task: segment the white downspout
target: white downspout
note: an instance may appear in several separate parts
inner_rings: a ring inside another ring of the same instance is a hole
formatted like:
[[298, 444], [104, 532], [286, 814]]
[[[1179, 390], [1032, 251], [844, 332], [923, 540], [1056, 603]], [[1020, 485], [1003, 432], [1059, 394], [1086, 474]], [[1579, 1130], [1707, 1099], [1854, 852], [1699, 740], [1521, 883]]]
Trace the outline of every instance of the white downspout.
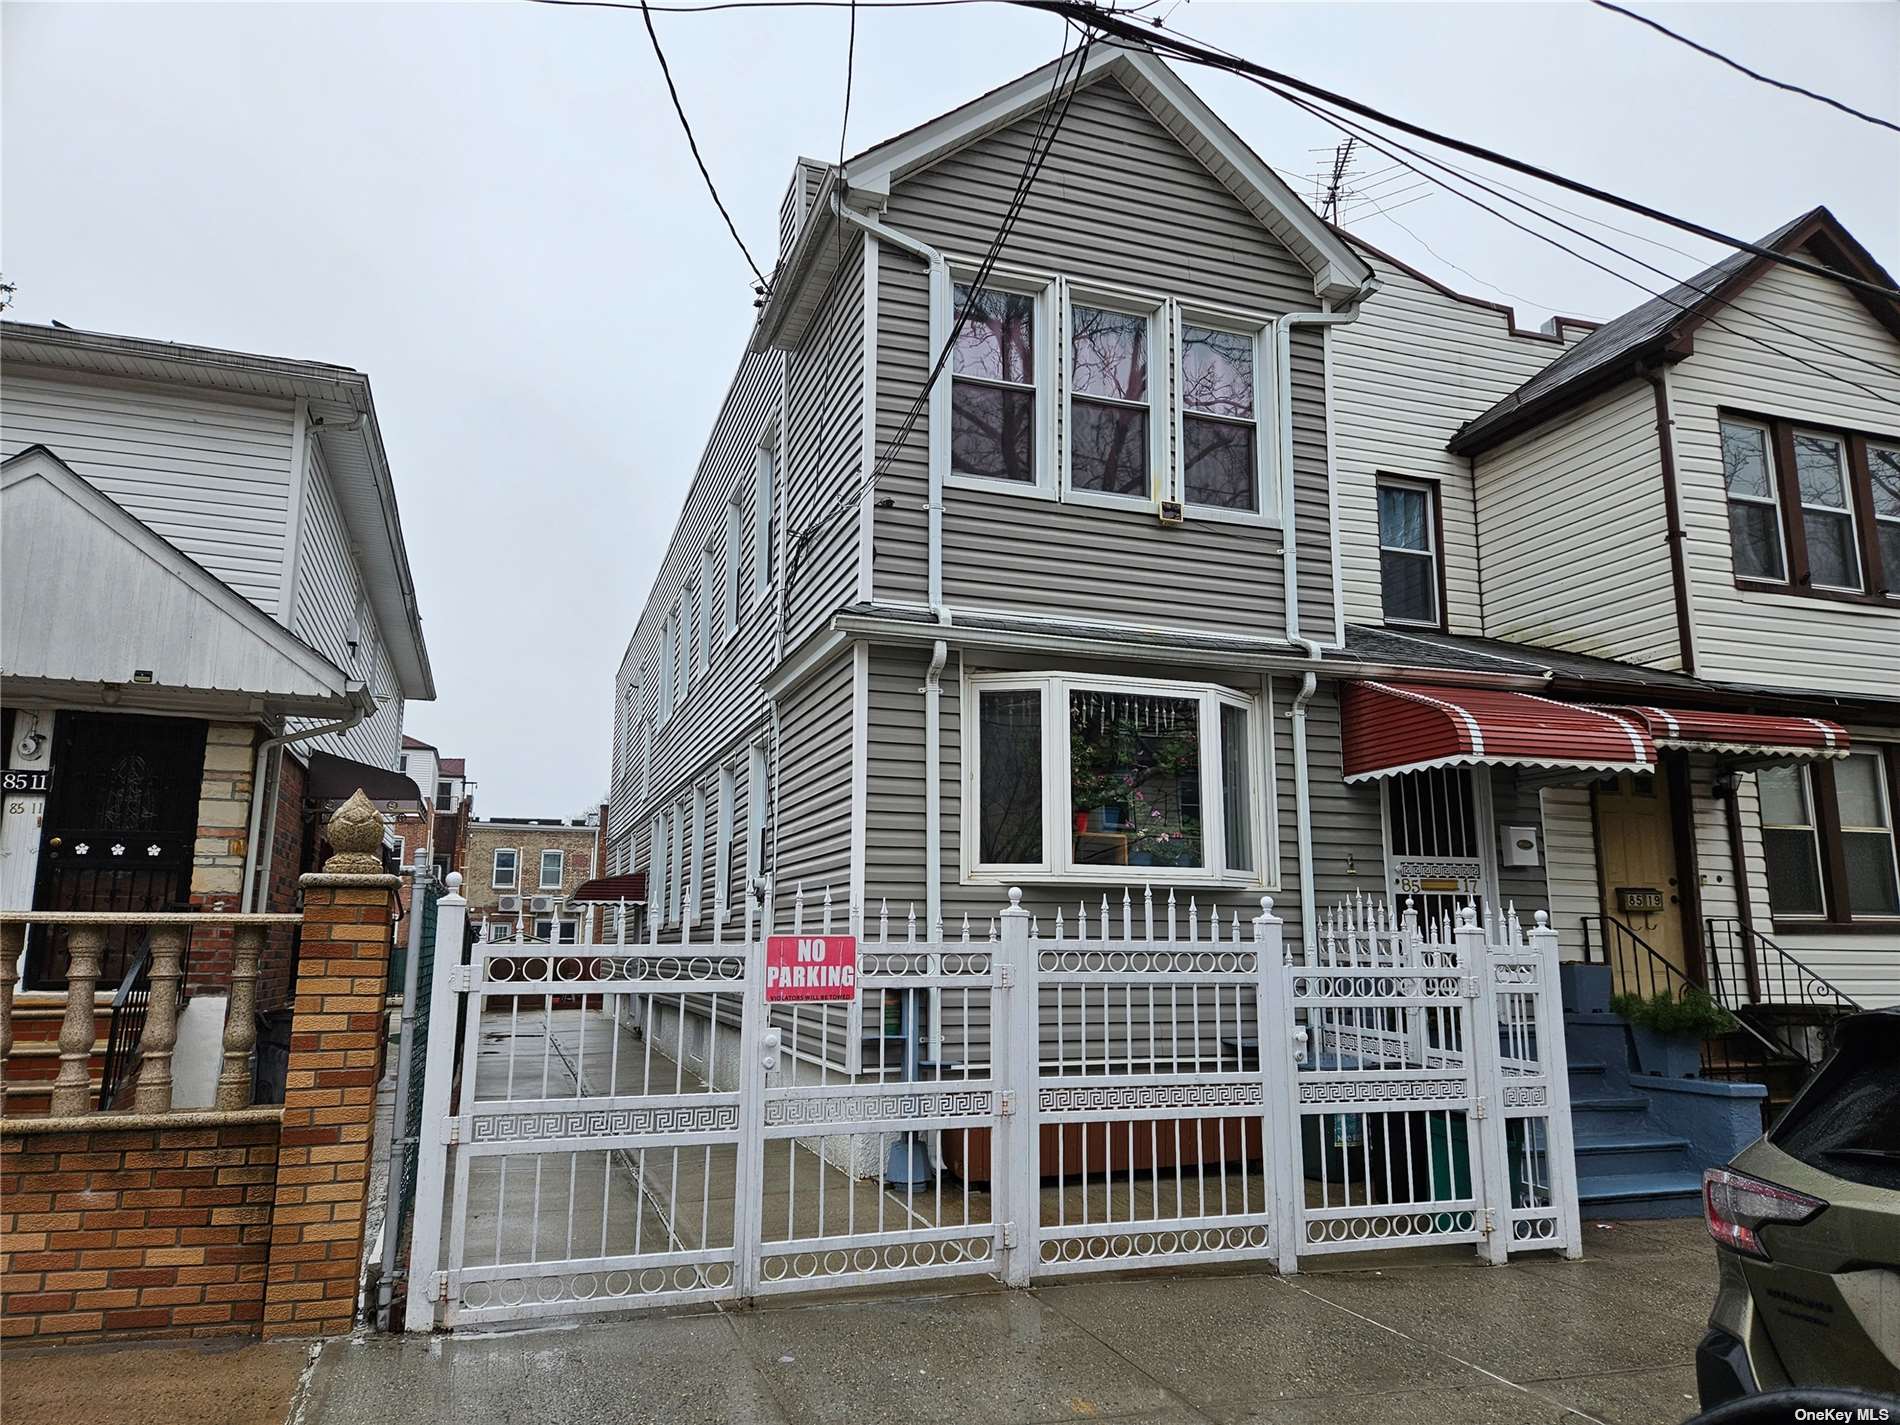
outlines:
[[338, 721], [267, 739], [258, 746], [254, 760], [252, 793], [247, 825], [246, 850], [240, 896], [240, 913], [251, 913], [255, 903], [255, 881], [260, 843], [268, 837], [273, 837], [277, 802], [273, 797], [268, 818], [264, 819], [265, 770], [268, 758], [288, 745], [328, 734], [348, 731], [359, 725], [376, 711], [376, 704], [364, 683], [352, 680], [346, 687], [353, 706], [350, 715]]
[[[1298, 593], [1298, 548], [1294, 470], [1291, 353], [1291, 331], [1294, 326], [1330, 327], [1356, 321], [1358, 301], [1371, 292], [1363, 288], [1353, 305], [1338, 313], [1329, 309], [1285, 313], [1274, 321], [1277, 425], [1286, 641], [1304, 651], [1310, 663], [1289, 712], [1293, 756], [1296, 804], [1296, 832], [1302, 948], [1311, 946], [1317, 920], [1306, 718], [1307, 705], [1317, 688], [1317, 669], [1323, 656], [1319, 643], [1302, 635]], [[1338, 561], [1337, 530], [1331, 532], [1334, 561]]]

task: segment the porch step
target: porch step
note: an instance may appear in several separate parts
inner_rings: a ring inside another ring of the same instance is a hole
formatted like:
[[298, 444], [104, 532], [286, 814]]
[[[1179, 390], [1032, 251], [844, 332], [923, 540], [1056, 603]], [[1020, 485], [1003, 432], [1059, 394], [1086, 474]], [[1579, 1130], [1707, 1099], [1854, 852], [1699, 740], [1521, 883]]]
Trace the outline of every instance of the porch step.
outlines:
[[1598, 1137], [1579, 1136], [1574, 1145], [1579, 1179], [1684, 1170], [1691, 1145], [1687, 1139], [1647, 1135]]
[[1620, 1173], [1586, 1176], [1580, 1173], [1578, 1187], [1580, 1213], [1586, 1219], [1630, 1219], [1692, 1217], [1701, 1214], [1701, 1174], [1690, 1169], [1661, 1172]]
[[1620, 1095], [1603, 1094], [1572, 1097], [1572, 1107], [1575, 1136], [1580, 1140], [1589, 1138], [1634, 1137], [1643, 1134], [1648, 1127], [1647, 1118], [1649, 1103], [1645, 1097], [1636, 1094]]

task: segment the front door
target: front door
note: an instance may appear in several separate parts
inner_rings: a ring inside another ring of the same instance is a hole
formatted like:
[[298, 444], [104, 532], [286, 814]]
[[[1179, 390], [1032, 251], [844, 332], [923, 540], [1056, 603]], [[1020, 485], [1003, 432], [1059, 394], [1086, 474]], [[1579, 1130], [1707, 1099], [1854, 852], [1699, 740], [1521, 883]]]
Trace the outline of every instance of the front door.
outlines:
[[[1659, 775], [1623, 773], [1601, 779], [1595, 786], [1595, 801], [1602, 902], [1605, 914], [1681, 972], [1689, 971], [1683, 932], [1681, 903], [1667, 780]], [[1627, 943], [1611, 947], [1613, 963], [1619, 964], [1618, 987], [1648, 991], [1652, 976], [1647, 954]]]
[[[51, 785], [46, 805], [33, 908], [40, 910], [140, 912], [184, 909], [189, 895], [207, 725], [200, 720], [62, 711], [55, 724]], [[66, 934], [33, 927], [27, 948], [27, 985], [33, 988], [57, 988], [66, 982]], [[113, 985], [136, 952], [137, 933], [116, 927], [107, 933], [100, 985]]]

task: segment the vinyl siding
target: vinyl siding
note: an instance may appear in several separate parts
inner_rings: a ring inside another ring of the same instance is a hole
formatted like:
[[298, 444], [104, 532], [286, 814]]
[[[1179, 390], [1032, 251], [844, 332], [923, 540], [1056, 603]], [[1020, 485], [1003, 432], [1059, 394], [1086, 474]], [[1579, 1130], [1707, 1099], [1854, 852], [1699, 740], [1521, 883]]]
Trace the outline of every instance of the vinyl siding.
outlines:
[[[998, 263], [1003, 269], [1271, 316], [1315, 307], [1311, 277], [1296, 259], [1119, 83], [1105, 78], [1078, 95]], [[953, 486], [944, 493], [944, 598], [952, 606], [1018, 610], [1095, 621], [1175, 626], [1267, 637], [1284, 627], [1278, 531], [1190, 517], [1183, 528], [1163, 528], [1152, 514]], [[955, 258], [980, 258], [998, 228], [1036, 126], [1031, 118], [981, 138], [895, 185], [885, 221]], [[1309, 329], [1296, 334], [1294, 388], [1295, 481], [1302, 540], [1302, 616], [1307, 626], [1329, 640], [1333, 631], [1322, 338]], [[887, 450], [929, 367], [927, 292], [918, 262], [887, 250], [880, 267], [878, 448]], [[916, 601], [923, 597], [928, 415], [879, 485], [895, 504], [877, 514], [874, 592], [877, 598]], [[1037, 343], [1057, 341], [1045, 322]]]
[[[353, 729], [297, 744], [302, 752], [321, 749], [376, 766], [394, 769], [398, 764], [404, 704], [392, 658], [373, 613], [320, 451], [313, 441], [307, 465], [291, 631], [328, 657], [353, 678], [361, 679], [378, 702], [377, 712]], [[292, 719], [292, 730], [317, 725], [311, 720]]]
[[[748, 745], [764, 734], [765, 704], [759, 683], [773, 661], [777, 584], [760, 591], [753, 576], [759, 539], [772, 526], [761, 520], [755, 497], [758, 452], [781, 407], [783, 362], [776, 352], [743, 359], [716, 421], [650, 593], [617, 672], [614, 693], [617, 743], [638, 751], [642, 723], [650, 725], [644, 756], [622, 757], [610, 799], [609, 834], [636, 833], [636, 868], [649, 869], [648, 825], [655, 811], [690, 799], [693, 785], [713, 785], [722, 759], [744, 765]], [[662, 631], [686, 584], [702, 578], [701, 556], [710, 537], [718, 554], [715, 568], [723, 577], [727, 511], [736, 486], [742, 507], [737, 633], [708, 651], [696, 640], [700, 655], [682, 699], [663, 720], [660, 707]], [[774, 485], [775, 504], [784, 495], [783, 461]]]
[[1479, 458], [1476, 472], [1477, 526], [1482, 557], [1485, 633], [1491, 636], [1670, 669], [1680, 666], [1652, 387], [1634, 380], [1596, 398], [1563, 419], [1513, 440]]
[[1550, 922], [1558, 930], [1560, 953], [1564, 960], [1581, 960], [1586, 944], [1583, 920], [1602, 914], [1601, 881], [1596, 854], [1594, 815], [1589, 787], [1546, 787], [1540, 794]]
[[1564, 338], [1516, 329], [1509, 309], [1453, 297], [1378, 254], [1361, 249], [1381, 285], [1355, 322], [1336, 329], [1331, 338], [1336, 472], [1345, 616], [1349, 622], [1376, 623], [1383, 620], [1376, 487], [1380, 474], [1430, 482], [1439, 490], [1443, 519], [1446, 618], [1450, 632], [1476, 634], [1483, 632], [1475, 505], [1469, 462], [1444, 448], [1459, 427], [1541, 370], [1588, 328], [1567, 324]]
[[280, 614], [294, 456], [292, 403], [77, 379], [69, 375], [15, 367], [6, 372], [4, 421], [0, 421], [0, 458], [9, 458], [28, 445], [41, 444], [125, 509], [274, 618]]
[[[924, 703], [923, 684], [928, 659], [921, 651], [872, 649], [869, 668], [865, 903], [872, 918], [887, 903], [894, 925], [901, 925], [914, 904], [921, 929], [927, 926]], [[987, 939], [995, 917], [1008, 902], [1007, 885], [962, 882], [963, 691], [965, 674], [998, 670], [995, 664], [952, 654], [941, 675], [942, 894], [945, 935], [959, 938], [967, 916], [973, 939]], [[1123, 892], [1130, 891], [1136, 924], [1142, 921], [1142, 883], [1131, 880], [1127, 887], [1028, 877], [1019, 880], [1024, 903], [1048, 932], [1059, 909], [1071, 924], [1082, 906], [1095, 923], [1106, 895], [1114, 924], [1119, 925]], [[1260, 890], [1180, 887], [1177, 899], [1178, 928], [1184, 936], [1191, 897], [1204, 927], [1217, 906], [1224, 927], [1238, 915], [1244, 929], [1259, 912]], [[1216, 669], [1105, 667], [1065, 658], [1060, 671], [1114, 673], [1189, 681], [1222, 682], [1242, 692], [1259, 693], [1259, 678], [1234, 677]], [[1156, 881], [1157, 923], [1165, 916], [1166, 882]], [[1277, 755], [1286, 758], [1283, 729], [1275, 729]], [[1286, 788], [1289, 772], [1282, 766], [1277, 781]], [[1292, 799], [1289, 790], [1281, 795], [1282, 812]]]
[[[1900, 607], [1877, 607], [1735, 587], [1716, 411], [1723, 407], [1900, 439], [1900, 345], [1844, 288], [1826, 279], [1777, 268], [1755, 282], [1718, 317], [1724, 328], [1708, 323], [1694, 332], [1694, 353], [1668, 372], [1699, 675], [1720, 680], [1891, 697], [1900, 685]], [[1862, 361], [1845, 361], [1765, 322], [1768, 317], [1890, 369], [1883, 373]], [[1776, 354], [1737, 332], [1754, 335], [1802, 360]], [[1820, 375], [1811, 366], [1840, 373], [1844, 380]]]

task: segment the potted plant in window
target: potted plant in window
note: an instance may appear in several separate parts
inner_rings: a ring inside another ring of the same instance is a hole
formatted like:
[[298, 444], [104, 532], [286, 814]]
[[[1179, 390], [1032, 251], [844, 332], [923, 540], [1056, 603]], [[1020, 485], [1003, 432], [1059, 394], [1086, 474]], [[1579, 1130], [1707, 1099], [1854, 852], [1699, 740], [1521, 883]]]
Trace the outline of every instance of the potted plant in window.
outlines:
[[1631, 993], [1612, 996], [1611, 1009], [1630, 1023], [1637, 1067], [1643, 1074], [1675, 1078], [1693, 1077], [1700, 1073], [1702, 1041], [1734, 1031], [1738, 1024], [1733, 1016], [1700, 987], [1685, 986], [1678, 997], [1662, 991], [1650, 998]]

